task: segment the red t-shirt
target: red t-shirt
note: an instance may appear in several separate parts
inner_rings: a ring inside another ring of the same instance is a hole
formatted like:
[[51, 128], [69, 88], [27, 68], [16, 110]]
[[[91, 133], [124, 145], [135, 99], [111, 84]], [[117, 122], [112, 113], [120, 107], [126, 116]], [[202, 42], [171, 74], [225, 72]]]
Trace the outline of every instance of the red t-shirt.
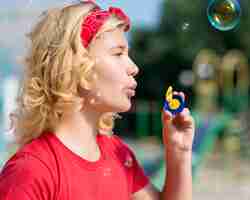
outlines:
[[13, 156], [7, 161], [0, 174], [0, 200], [15, 200], [19, 199], [26, 200], [113, 200], [129, 200], [134, 192], [138, 191], [148, 184], [150, 180], [145, 174], [142, 168], [139, 164], [130, 148], [116, 135], [108, 136], [98, 134], [96, 138], [101, 151], [101, 155], [99, 160], [92, 162], [86, 160], [74, 153], [68, 148], [52, 133], [43, 133], [42, 135], [23, 147]]

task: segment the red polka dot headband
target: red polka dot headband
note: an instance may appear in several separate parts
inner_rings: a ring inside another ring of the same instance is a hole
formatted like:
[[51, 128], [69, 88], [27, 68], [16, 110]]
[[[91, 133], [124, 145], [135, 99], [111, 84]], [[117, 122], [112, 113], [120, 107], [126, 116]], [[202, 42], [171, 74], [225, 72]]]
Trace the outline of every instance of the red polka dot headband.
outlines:
[[96, 5], [94, 0], [88, 0], [86, 1], [82, 1], [80, 2], [87, 3], [94, 3], [96, 6], [84, 19], [81, 26], [81, 32], [80, 34], [82, 43], [85, 48], [87, 48], [89, 44], [101, 27], [110, 16], [114, 15], [125, 22], [126, 26], [125, 31], [128, 31], [130, 28], [130, 20], [128, 16], [119, 8], [111, 7], [106, 11], [101, 9], [98, 5]]

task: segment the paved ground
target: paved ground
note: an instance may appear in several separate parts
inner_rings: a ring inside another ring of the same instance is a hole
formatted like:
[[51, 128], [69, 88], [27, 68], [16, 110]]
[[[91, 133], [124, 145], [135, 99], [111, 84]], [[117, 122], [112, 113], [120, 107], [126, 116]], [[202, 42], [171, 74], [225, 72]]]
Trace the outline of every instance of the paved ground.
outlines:
[[[238, 155], [234, 155], [231, 153], [223, 153], [221, 147], [217, 147], [214, 152], [209, 155], [199, 167], [197, 173], [195, 177], [193, 189], [193, 200], [250, 200], [250, 159], [240, 159]], [[137, 156], [140, 157], [140, 149], [145, 157], [145, 153], [149, 159], [158, 155], [161, 150], [160, 145], [156, 142], [151, 142], [154, 140], [150, 137], [149, 141], [140, 141], [137, 143], [134, 141], [127, 141], [131, 146], [137, 152]], [[151, 151], [152, 157], [150, 154]]]
[[202, 164], [197, 174], [196, 180], [194, 182], [194, 200], [225, 200], [250, 200], [250, 160], [239, 159], [239, 156], [226, 155], [220, 152], [211, 154], [208, 160]]

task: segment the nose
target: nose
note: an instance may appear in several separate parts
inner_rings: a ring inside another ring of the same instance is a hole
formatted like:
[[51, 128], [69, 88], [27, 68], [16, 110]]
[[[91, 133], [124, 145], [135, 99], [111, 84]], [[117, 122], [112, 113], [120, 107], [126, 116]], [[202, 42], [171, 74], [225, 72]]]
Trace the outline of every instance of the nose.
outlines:
[[134, 77], [135, 76], [139, 73], [139, 69], [137, 65], [130, 59], [130, 62], [128, 66], [128, 73], [129, 75]]

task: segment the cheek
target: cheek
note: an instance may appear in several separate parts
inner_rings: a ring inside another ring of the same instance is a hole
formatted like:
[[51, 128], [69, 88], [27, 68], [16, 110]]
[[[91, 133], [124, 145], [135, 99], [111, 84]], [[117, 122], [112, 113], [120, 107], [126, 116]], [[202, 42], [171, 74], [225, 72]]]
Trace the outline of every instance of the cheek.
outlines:
[[[120, 76], [118, 75], [110, 74], [106, 73], [101, 75], [100, 74], [100, 79], [98, 80], [97, 87], [97, 91], [99, 91], [100, 95], [105, 102], [110, 102], [116, 100], [121, 101], [119, 100], [122, 95], [123, 91], [123, 87], [124, 87], [121, 81], [123, 80], [119, 79]], [[115, 100], [114, 98], [115, 96]]]
[[119, 93], [122, 89], [124, 86], [123, 81], [124, 83], [124, 79], [123, 76], [121, 72], [117, 72], [116, 69], [109, 74], [104, 74], [102, 81], [99, 83], [101, 84], [100, 87], [102, 87], [104, 92], [111, 93], [115, 94], [116, 92]]
[[122, 87], [123, 82], [127, 81], [126, 80], [126, 74], [125, 69], [120, 62], [119, 62], [114, 59], [108, 57], [104, 59], [103, 59], [98, 62], [97, 68], [100, 84], [113, 86], [114, 87]]

